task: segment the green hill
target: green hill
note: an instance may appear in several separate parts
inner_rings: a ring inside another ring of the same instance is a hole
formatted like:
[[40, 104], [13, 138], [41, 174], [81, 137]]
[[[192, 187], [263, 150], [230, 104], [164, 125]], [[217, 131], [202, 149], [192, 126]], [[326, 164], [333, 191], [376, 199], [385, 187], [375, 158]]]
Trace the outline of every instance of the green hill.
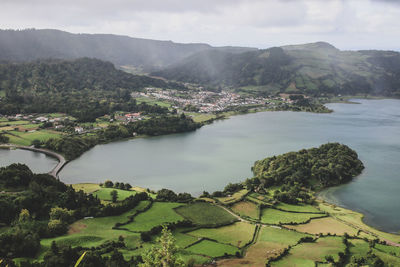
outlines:
[[67, 113], [83, 121], [91, 121], [98, 117], [116, 110], [156, 112], [163, 113], [162, 108], [145, 104], [137, 104], [130, 96], [131, 92], [138, 91], [147, 86], [169, 88], [182, 86], [174, 83], [168, 83], [162, 80], [144, 76], [133, 75], [116, 69], [113, 64], [96, 59], [83, 58], [75, 60], [49, 60], [26, 63], [6, 63], [0, 64], [0, 92], [4, 97], [0, 98], [0, 114], [33, 113], [43, 113], [58, 112]]
[[216, 87], [226, 87], [233, 88], [239, 91], [246, 91], [265, 95], [279, 92], [292, 93], [305, 93], [310, 95], [337, 94], [347, 95], [352, 94], [367, 94], [400, 97], [400, 53], [388, 51], [341, 51], [327, 43], [320, 42], [309, 44], [278, 47], [236, 54], [214, 50], [202, 51], [164, 69], [153, 74], [174, 80], [204, 84]]

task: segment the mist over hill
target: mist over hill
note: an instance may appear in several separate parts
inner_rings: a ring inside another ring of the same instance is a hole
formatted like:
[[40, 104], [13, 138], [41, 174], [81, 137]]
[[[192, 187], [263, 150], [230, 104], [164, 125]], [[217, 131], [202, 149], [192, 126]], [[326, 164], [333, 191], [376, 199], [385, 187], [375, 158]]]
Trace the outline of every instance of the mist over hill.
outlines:
[[182, 44], [169, 41], [161, 41], [106, 34], [74, 34], [57, 30], [40, 30], [30, 29], [21, 31], [9, 30], [0, 30], [0, 61], [15, 62], [25, 62], [40, 59], [75, 59], [83, 57], [95, 58], [111, 62], [118, 67], [124, 66], [125, 70], [138, 71], [176, 81], [197, 83], [208, 87], [232, 89], [258, 95], [269, 95], [281, 92], [290, 93], [305, 93], [310, 95], [343, 94], [364, 94], [400, 97], [400, 53], [391, 51], [364, 50], [360, 51], [342, 51], [325, 42], [286, 46], [263, 49], [240, 47], [213, 47], [207, 44]]
[[[171, 41], [162, 41], [128, 37], [119, 35], [105, 34], [74, 34], [63, 31], [50, 29], [39, 30], [31, 29], [17, 31], [15, 30], [0, 30], [0, 60], [13, 61], [30, 61], [38, 59], [74, 59], [83, 57], [96, 58], [103, 60], [109, 61], [118, 66], [125, 65], [129, 65], [146, 69], [153, 69], [169, 65], [197, 52], [213, 48], [209, 45], [196, 43], [188, 44], [175, 43]], [[252, 48], [228, 47], [219, 48], [220, 49], [235, 53], [244, 51], [253, 50]]]
[[286, 46], [235, 54], [214, 50], [202, 51], [153, 74], [159, 76], [174, 80], [204, 84], [219, 87], [230, 87], [245, 91], [261, 94], [268, 94], [280, 92], [293, 93], [306, 93], [311, 95], [332, 94], [366, 94], [390, 96], [400, 96], [400, 53], [391, 51], [342, 51], [327, 43], [320, 42], [310, 44]]

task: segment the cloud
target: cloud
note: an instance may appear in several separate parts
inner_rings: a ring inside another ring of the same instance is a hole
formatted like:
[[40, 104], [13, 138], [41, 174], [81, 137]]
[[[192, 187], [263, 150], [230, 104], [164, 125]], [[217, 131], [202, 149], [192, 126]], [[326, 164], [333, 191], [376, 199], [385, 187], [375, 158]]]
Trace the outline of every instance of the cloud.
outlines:
[[400, 43], [400, 6], [397, 1], [383, 0], [224, 0], [112, 0], [73, 0], [65, 1], [43, 0], [1, 0], [0, 21], [1, 28], [53, 28], [75, 32], [100, 33], [110, 33], [155, 39], [172, 40], [178, 42], [204, 42], [216, 45], [240, 45], [264, 47], [275, 45], [309, 42], [322, 40], [330, 42], [342, 49], [372, 48], [387, 49], [400, 49], [395, 45]]

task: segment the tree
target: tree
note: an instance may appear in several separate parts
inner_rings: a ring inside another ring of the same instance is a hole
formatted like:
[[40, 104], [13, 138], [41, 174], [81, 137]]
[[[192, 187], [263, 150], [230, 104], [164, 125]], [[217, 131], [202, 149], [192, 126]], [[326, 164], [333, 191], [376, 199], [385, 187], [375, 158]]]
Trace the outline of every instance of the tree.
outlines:
[[4, 134], [0, 134], [0, 143], [8, 143], [9, 141], [9, 137], [5, 136]]
[[154, 246], [142, 255], [143, 263], [138, 266], [143, 267], [181, 267], [185, 266], [185, 265], [182, 259], [177, 257], [176, 252], [177, 252], [177, 248], [175, 244], [175, 240], [172, 235], [170, 231], [164, 225], [161, 236], [156, 242], [160, 244]]
[[114, 203], [116, 202], [118, 198], [118, 194], [117, 190], [112, 190], [110, 193], [112, 200], [113, 204]]
[[40, 148], [42, 143], [40, 140], [36, 139], [35, 138], [32, 142], [32, 145], [36, 148]]
[[107, 180], [104, 182], [104, 186], [108, 188], [111, 187], [113, 187], [113, 182], [109, 180]]
[[30, 215], [29, 210], [25, 209], [22, 209], [19, 215], [19, 222], [25, 222], [29, 220], [30, 219]]

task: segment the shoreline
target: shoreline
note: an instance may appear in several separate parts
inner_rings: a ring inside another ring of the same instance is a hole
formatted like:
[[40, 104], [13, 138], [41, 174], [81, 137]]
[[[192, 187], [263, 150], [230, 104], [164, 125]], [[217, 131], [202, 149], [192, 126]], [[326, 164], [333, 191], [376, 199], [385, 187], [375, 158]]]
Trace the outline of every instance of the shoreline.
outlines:
[[67, 163], [68, 163], [62, 155], [53, 151], [41, 148], [37, 148], [28, 146], [24, 146], [12, 144], [2, 144], [1, 143], [0, 148], [9, 149], [17, 149], [26, 150], [39, 153], [42, 153], [46, 155], [54, 158], [58, 160], [58, 162], [56, 166], [51, 170], [47, 173], [57, 179], [59, 179], [58, 174]]
[[[329, 205], [335, 207], [339, 207], [344, 210], [350, 213], [355, 214], [359, 214], [360, 222], [356, 225], [361, 227], [364, 229], [369, 229], [372, 233], [376, 232], [380, 235], [389, 235], [396, 239], [396, 244], [400, 244], [400, 233], [387, 232], [383, 230], [378, 227], [367, 224], [364, 220], [365, 217], [363, 213], [359, 211], [350, 209], [350, 208], [330, 200], [322, 197], [322, 201], [325, 205]], [[49, 173], [54, 177], [58, 178], [58, 174], [67, 162], [65, 161], [57, 170], [57, 168], [61, 163], [60, 159], [53, 155], [57, 155], [63, 158], [61, 155], [49, 150], [43, 149], [38, 149], [31, 147], [27, 147], [15, 145], [8, 145], [8, 148], [13, 147], [32, 151], [42, 153], [53, 156], [59, 160], [59, 164], [51, 171]], [[214, 120], [222, 120], [227, 119], [234, 116], [240, 115], [244, 115], [253, 113], [273, 111], [274, 110], [267, 110], [263, 109], [259, 110], [255, 109], [256, 110], [250, 110], [247, 112], [236, 112], [232, 111], [227, 114], [221, 114], [225, 117], [214, 119], [209, 123], [204, 123], [203, 126], [210, 124], [212, 124]], [[142, 135], [142, 136], [131, 137], [110, 141], [103, 144], [128, 140], [133, 140], [136, 138], [146, 138], [151, 136]], [[361, 99], [372, 100], [377, 100], [377, 98], [363, 98], [357, 97]], [[317, 198], [320, 192], [316, 192]], [[302, 112], [300, 111], [290, 111], [293, 112]], [[389, 99], [387, 98], [378, 98], [381, 99]], [[328, 102], [331, 103], [339, 103], [337, 102]], [[55, 170], [55, 174], [51, 174], [54, 172]], [[0, 147], [3, 146], [5, 145], [0, 145]], [[49, 152], [48, 154], [45, 151]]]

